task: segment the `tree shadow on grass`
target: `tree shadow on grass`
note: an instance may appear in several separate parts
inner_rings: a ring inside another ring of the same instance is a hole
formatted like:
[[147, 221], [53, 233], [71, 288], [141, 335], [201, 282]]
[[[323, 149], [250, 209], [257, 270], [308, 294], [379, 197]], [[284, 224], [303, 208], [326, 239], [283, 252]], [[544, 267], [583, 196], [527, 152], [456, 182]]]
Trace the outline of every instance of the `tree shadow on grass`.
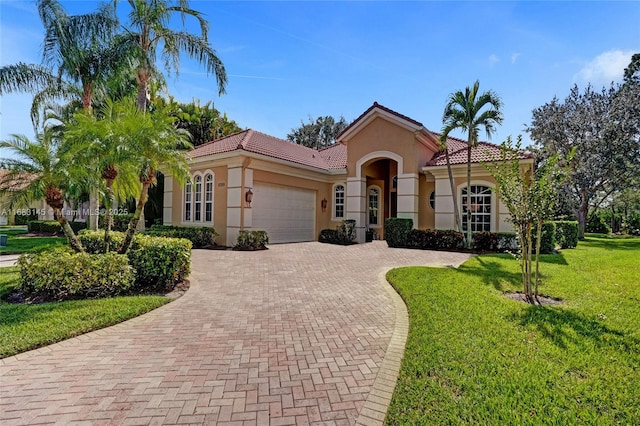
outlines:
[[608, 346], [627, 353], [634, 353], [639, 357], [640, 340], [610, 327], [605, 324], [603, 319], [593, 318], [577, 312], [563, 308], [533, 305], [529, 305], [524, 310], [513, 313], [509, 319], [516, 321], [523, 326], [534, 326], [544, 338], [549, 340], [562, 349], [566, 349], [570, 346], [576, 346], [582, 348], [593, 345], [603, 347]]
[[[517, 285], [522, 282], [522, 276], [519, 271], [513, 272], [496, 260], [492, 260], [492, 256], [482, 256], [475, 258], [480, 266], [470, 266], [466, 264], [461, 265], [457, 270], [458, 272], [472, 276], [476, 278], [480, 278], [484, 284], [493, 286], [497, 290], [503, 292], [510, 288], [505, 288], [505, 282], [513, 285]], [[518, 262], [514, 258], [513, 262]]]
[[[621, 250], [629, 250], [640, 251], [640, 238], [618, 239], [606, 238], [602, 238], [588, 237], [586, 241], [591, 247], [595, 247], [603, 249], [608, 251]], [[580, 242], [577, 246], [580, 247]]]

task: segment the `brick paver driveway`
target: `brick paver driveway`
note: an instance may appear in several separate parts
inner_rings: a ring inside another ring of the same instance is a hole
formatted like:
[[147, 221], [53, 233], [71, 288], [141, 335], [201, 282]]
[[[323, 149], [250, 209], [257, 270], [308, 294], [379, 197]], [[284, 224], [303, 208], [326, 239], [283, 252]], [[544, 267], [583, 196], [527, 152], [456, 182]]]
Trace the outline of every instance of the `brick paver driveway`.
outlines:
[[190, 289], [182, 298], [150, 313], [118, 325], [0, 361], [0, 425], [46, 423], [69, 424], [168, 424], [172, 423], [260, 425], [381, 423], [392, 391], [406, 335], [406, 310], [381, 277], [386, 268], [403, 265], [458, 265], [470, 256], [456, 253], [388, 249], [383, 241], [347, 247], [310, 243], [275, 245], [263, 252], [194, 251]]

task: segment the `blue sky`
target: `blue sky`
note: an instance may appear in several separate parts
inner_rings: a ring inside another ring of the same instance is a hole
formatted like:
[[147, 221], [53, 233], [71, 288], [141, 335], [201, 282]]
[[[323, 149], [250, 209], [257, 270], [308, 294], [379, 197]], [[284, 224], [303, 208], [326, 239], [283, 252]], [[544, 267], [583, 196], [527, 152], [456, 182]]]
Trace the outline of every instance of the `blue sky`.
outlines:
[[[210, 23], [210, 41], [224, 63], [228, 74], [227, 94], [218, 98], [215, 78], [206, 76], [198, 65], [183, 57], [179, 75], [168, 76], [169, 92], [180, 101], [198, 99], [203, 103], [210, 100], [243, 128], [250, 128], [283, 138], [303, 120], [321, 115], [343, 116], [349, 121], [355, 119], [375, 101], [421, 122], [429, 129], [439, 131], [442, 126], [442, 113], [448, 93], [465, 88], [479, 78], [481, 90], [495, 90], [503, 100], [505, 121], [491, 140], [498, 144], [508, 136], [521, 134], [531, 119], [531, 111], [555, 97], [564, 98], [573, 84], [583, 87], [589, 82], [598, 87], [620, 80], [633, 52], [640, 52], [640, 2], [595, 1], [591, 2], [478, 1], [474, 2], [387, 2], [351, 1], [339, 2], [309, 1], [216, 2], [191, 0], [191, 6], [205, 14]], [[39, 62], [43, 31], [33, 1], [0, 0], [0, 65]], [[34, 134], [29, 117], [30, 95], [3, 95], [0, 106], [0, 138], [5, 139], [10, 133]], [[70, 14], [94, 11], [98, 1], [61, 1]], [[118, 7], [121, 14], [129, 9], [125, 1]]]

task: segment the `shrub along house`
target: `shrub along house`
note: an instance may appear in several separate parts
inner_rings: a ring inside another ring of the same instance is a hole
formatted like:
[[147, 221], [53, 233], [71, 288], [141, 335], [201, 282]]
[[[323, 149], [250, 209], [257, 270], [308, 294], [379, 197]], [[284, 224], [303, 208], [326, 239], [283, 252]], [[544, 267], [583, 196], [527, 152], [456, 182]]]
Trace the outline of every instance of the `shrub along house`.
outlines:
[[[267, 230], [271, 243], [310, 241], [316, 240], [321, 229], [334, 228], [344, 219], [356, 220], [357, 242], [364, 242], [366, 230], [374, 231], [380, 239], [384, 238], [384, 220], [390, 217], [412, 218], [415, 228], [451, 229], [455, 228], [453, 205], [444, 152], [439, 150], [438, 134], [427, 129], [419, 122], [375, 103], [339, 135], [336, 144], [319, 151], [305, 147], [252, 130], [246, 130], [200, 146], [190, 152], [192, 181], [181, 187], [169, 176], [165, 176], [163, 215], [164, 224], [188, 226], [213, 226], [220, 235], [219, 243], [233, 245], [240, 229]], [[511, 232], [508, 210], [500, 203], [497, 193], [492, 191], [496, 184], [480, 162], [499, 157], [499, 147], [482, 141], [472, 152], [471, 224], [473, 231]], [[462, 211], [462, 198], [466, 193], [466, 141], [449, 137], [447, 144], [452, 165], [456, 194]], [[523, 153], [519, 161], [533, 164], [533, 159]]]

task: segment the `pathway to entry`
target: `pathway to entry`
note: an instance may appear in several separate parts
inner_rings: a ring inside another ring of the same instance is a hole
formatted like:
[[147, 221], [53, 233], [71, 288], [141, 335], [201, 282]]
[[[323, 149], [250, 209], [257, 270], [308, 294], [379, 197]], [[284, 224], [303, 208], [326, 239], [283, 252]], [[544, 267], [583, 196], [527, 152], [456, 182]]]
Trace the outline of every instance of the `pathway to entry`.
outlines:
[[382, 424], [395, 383], [408, 326], [405, 306], [383, 278], [389, 267], [408, 265], [456, 266], [469, 258], [468, 254], [386, 248], [385, 241], [344, 247], [314, 242], [271, 246], [268, 251], [246, 252], [193, 250], [191, 288], [183, 297], [152, 312], [120, 324], [30, 352], [0, 360], [0, 424], [126, 424], [135, 425], [189, 423], [194, 424], [287, 425], [325, 424], [329, 425]]

